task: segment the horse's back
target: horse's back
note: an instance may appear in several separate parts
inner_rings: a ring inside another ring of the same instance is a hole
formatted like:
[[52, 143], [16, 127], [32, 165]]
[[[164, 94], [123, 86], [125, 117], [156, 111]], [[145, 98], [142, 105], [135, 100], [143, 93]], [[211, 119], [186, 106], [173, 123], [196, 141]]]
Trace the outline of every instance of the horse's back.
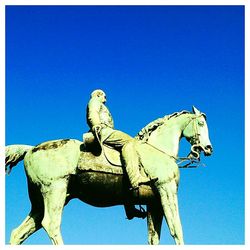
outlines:
[[80, 154], [81, 141], [70, 139], [64, 139], [58, 140], [48, 141], [40, 144], [31, 149], [26, 155], [24, 159], [24, 163], [27, 174], [29, 178], [32, 182], [37, 182], [50, 183], [56, 179], [64, 178], [65, 177], [76, 172], [77, 164]]

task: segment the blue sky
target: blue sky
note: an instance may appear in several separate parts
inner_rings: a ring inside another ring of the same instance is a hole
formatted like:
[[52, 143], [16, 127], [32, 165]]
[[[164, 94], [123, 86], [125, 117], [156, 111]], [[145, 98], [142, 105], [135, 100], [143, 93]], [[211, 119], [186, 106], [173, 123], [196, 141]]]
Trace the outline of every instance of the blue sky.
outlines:
[[[191, 110], [193, 104], [207, 115], [210, 137], [215, 153], [209, 158], [202, 157], [205, 168], [182, 170], [179, 191], [179, 205], [186, 244], [244, 244], [244, 76], [244, 7], [239, 6], [82, 6], [6, 6], [6, 144], [24, 144], [35, 145], [44, 141], [62, 138], [75, 138], [81, 140], [82, 133], [88, 130], [85, 118], [86, 107], [91, 91], [100, 87], [106, 92], [108, 100], [107, 104], [114, 118], [116, 128], [133, 136], [150, 121], [176, 111]], [[92, 207], [74, 199], [64, 210], [62, 228], [65, 244], [147, 244], [146, 220], [135, 219], [131, 221], [126, 220], [123, 206], [102, 209]], [[19, 225], [29, 212], [29, 203], [23, 165], [19, 164], [6, 179], [6, 244], [9, 239], [11, 230]], [[28, 239], [24, 244], [51, 244], [45, 232], [41, 230]], [[174, 244], [164, 220], [162, 232], [161, 244]], [[185, 155], [190, 149], [187, 143], [182, 141], [180, 155]]]

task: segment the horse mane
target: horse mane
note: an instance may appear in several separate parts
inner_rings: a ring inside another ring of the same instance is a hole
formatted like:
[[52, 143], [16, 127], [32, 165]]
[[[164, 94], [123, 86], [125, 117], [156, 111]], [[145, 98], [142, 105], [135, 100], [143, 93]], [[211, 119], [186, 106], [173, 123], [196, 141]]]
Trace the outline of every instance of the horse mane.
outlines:
[[183, 111], [177, 112], [175, 112], [169, 115], [165, 116], [164, 115], [164, 119], [166, 117], [168, 121], [169, 120], [172, 118], [175, 118], [181, 116], [179, 115], [187, 114], [191, 114], [191, 112], [184, 110]]
[[141, 129], [135, 137], [135, 139], [141, 140], [145, 142], [148, 141], [149, 138], [153, 131], [154, 131], [164, 124], [164, 123], [173, 118], [179, 117], [180, 116], [184, 114], [192, 114], [188, 111], [184, 110], [183, 111], [177, 112], [175, 112], [169, 115], [167, 115], [161, 118], [159, 118], [151, 122]]

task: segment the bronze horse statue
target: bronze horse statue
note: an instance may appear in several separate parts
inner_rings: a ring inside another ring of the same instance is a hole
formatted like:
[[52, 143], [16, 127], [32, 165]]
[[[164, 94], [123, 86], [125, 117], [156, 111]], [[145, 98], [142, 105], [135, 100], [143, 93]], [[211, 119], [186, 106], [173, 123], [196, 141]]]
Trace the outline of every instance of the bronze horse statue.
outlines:
[[178, 208], [177, 194], [179, 179], [179, 169], [177, 163], [180, 139], [184, 137], [191, 143], [193, 155], [199, 158], [201, 150], [206, 155], [212, 155], [212, 148], [209, 137], [205, 114], [193, 107], [193, 112], [180, 112], [164, 117], [164, 123], [155, 128], [148, 136], [146, 141], [136, 140], [136, 150], [139, 156], [142, 174], [146, 175], [152, 179], [157, 180], [147, 185], [141, 185], [139, 189], [132, 192], [128, 190], [128, 179], [124, 172], [122, 167], [112, 165], [103, 152], [97, 153], [78, 140], [68, 139], [44, 142], [36, 146], [20, 145], [11, 145], [6, 147], [6, 171], [24, 159], [25, 172], [27, 177], [29, 196], [31, 204], [31, 211], [19, 227], [11, 232], [10, 244], [20, 244], [32, 234], [41, 228], [45, 229], [53, 244], [63, 244], [60, 228], [63, 208], [71, 199], [76, 198], [91, 205], [98, 207], [105, 207], [128, 204], [138, 204], [147, 206], [148, 244], [159, 244], [162, 221], [165, 217], [171, 235], [177, 244], [184, 244], [182, 228]]

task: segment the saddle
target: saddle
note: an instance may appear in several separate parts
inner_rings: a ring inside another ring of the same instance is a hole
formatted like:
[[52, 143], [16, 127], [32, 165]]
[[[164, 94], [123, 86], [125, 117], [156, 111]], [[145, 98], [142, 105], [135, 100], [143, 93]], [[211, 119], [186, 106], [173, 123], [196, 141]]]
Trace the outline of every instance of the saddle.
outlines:
[[95, 155], [105, 154], [104, 155], [105, 157], [108, 162], [112, 165], [122, 167], [121, 159], [120, 156], [120, 152], [104, 144], [100, 145], [99, 141], [96, 138], [92, 132], [88, 132], [83, 134], [83, 140], [85, 148], [86, 151], [91, 152]]
[[[86, 156], [86, 154], [82, 157], [80, 157], [79, 164], [78, 162], [80, 170], [90, 170], [99, 171], [107, 173], [117, 174], [119, 175], [124, 173], [123, 165], [121, 159], [120, 152], [103, 144], [101, 145], [92, 132], [88, 132], [88, 133], [83, 134], [83, 144], [82, 153], [88, 153]], [[142, 163], [140, 161], [139, 170], [141, 175], [145, 177], [147, 176]], [[152, 179], [153, 182], [156, 179]], [[96, 159], [96, 161], [94, 160], [92, 159]], [[102, 162], [101, 164], [99, 163]]]

